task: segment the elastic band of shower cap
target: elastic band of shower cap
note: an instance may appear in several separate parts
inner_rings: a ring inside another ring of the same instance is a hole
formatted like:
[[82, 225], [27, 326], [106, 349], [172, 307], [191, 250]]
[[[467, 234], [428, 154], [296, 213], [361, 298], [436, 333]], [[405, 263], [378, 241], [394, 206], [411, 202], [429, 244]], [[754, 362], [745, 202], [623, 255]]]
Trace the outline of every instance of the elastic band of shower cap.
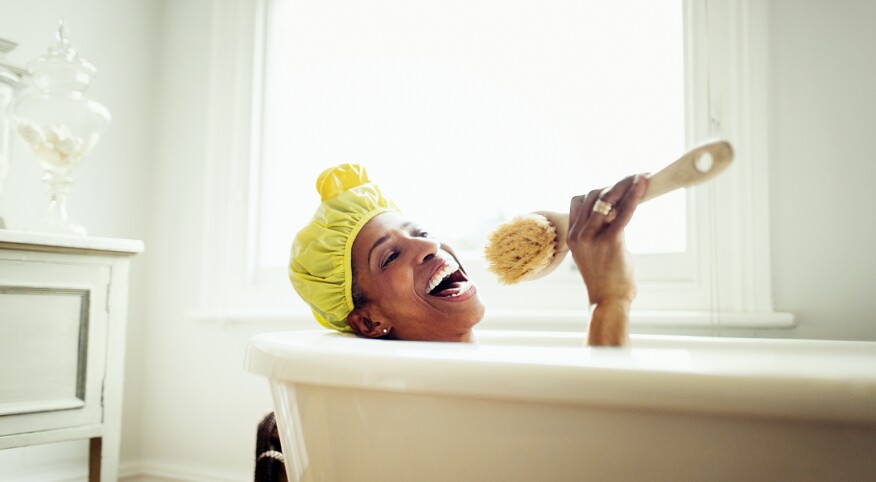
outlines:
[[380, 214], [388, 212], [401, 213], [393, 202], [382, 194], [378, 186], [370, 181], [364, 168], [356, 164], [342, 164], [323, 171], [317, 179], [316, 187], [322, 201], [311, 220], [296, 236], [292, 245], [289, 267], [289, 278], [295, 290], [311, 309], [317, 321], [325, 327], [343, 332], [353, 332], [347, 321], [347, 317], [354, 307], [352, 293], [352, 247], [358, 233], [369, 220]]

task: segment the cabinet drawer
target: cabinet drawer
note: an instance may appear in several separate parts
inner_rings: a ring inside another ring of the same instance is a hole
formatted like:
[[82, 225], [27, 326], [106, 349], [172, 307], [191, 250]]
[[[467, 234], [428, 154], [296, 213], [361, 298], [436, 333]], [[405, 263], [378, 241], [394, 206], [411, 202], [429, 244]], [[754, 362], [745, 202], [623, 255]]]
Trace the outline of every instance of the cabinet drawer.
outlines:
[[105, 373], [108, 311], [107, 298], [112, 272], [111, 267], [94, 259], [50, 253], [20, 253], [11, 251], [0, 254], [0, 436], [102, 424], [102, 390]]

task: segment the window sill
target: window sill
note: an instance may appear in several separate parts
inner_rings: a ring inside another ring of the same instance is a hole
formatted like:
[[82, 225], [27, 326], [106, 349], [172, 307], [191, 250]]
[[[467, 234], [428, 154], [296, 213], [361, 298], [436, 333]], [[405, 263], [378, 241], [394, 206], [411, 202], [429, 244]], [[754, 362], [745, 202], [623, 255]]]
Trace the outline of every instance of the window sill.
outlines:
[[[635, 310], [631, 312], [630, 329], [691, 329], [714, 328], [741, 329], [785, 329], [795, 327], [794, 316], [790, 313], [772, 312], [765, 313], [747, 312], [674, 311], [641, 311]], [[575, 310], [551, 311], [521, 311], [501, 311], [489, 312], [479, 326], [491, 329], [536, 329], [548, 331], [583, 331], [587, 315]]]
[[[788, 329], [796, 326], [792, 313], [776, 312], [721, 312], [699, 311], [632, 311], [630, 329], [697, 329], [710, 328], [733, 329]], [[578, 310], [495, 310], [488, 312], [478, 327], [482, 329], [505, 330], [572, 331], [584, 331], [587, 315]], [[309, 313], [300, 311], [240, 308], [236, 310], [211, 311], [207, 310], [193, 310], [187, 313], [187, 318], [200, 323], [225, 326], [245, 325], [250, 326], [262, 326], [284, 330], [313, 329], [320, 327]]]

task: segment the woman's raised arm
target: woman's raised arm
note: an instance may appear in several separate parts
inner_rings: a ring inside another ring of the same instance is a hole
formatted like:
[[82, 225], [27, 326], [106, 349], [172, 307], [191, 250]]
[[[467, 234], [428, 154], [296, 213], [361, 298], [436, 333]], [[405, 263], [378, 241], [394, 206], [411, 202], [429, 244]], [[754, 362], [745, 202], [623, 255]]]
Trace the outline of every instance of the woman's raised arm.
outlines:
[[627, 343], [629, 312], [631, 304], [636, 295], [636, 288], [631, 257], [624, 242], [624, 231], [648, 185], [648, 179], [643, 174], [626, 177], [611, 188], [593, 191], [585, 196], [577, 196], [571, 199], [569, 227], [567, 242], [573, 258], [586, 285], [591, 313], [591, 318], [588, 333], [588, 344], [595, 346], [620, 346]]

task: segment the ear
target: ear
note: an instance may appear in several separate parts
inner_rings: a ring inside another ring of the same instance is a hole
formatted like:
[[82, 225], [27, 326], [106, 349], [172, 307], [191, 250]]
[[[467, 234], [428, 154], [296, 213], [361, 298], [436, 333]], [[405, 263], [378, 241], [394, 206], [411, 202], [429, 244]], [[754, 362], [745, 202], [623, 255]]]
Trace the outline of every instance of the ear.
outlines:
[[372, 317], [366, 306], [360, 308], [356, 308], [348, 315], [347, 320], [350, 325], [356, 332], [365, 337], [370, 338], [378, 338], [385, 337], [391, 332], [391, 326], [384, 322], [378, 321]]

